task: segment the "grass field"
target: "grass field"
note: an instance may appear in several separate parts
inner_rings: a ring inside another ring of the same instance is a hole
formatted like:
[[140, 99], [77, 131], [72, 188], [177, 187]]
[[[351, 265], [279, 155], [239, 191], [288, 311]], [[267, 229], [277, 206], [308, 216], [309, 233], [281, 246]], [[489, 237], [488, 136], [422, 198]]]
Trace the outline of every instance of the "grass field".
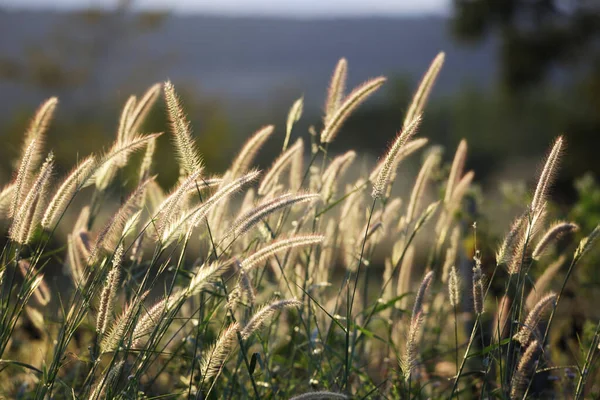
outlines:
[[[6, 398], [43, 399], [291, 398], [295, 399], [430, 398], [598, 398], [600, 394], [598, 363], [600, 323], [591, 303], [584, 328], [569, 333], [565, 297], [570, 305], [589, 302], [570, 281], [577, 270], [588, 263], [600, 227], [583, 232], [575, 222], [555, 220], [550, 190], [567, 140], [559, 135], [542, 162], [537, 183], [514, 221], [496, 229], [506, 234], [491, 255], [485, 234], [465, 205], [473, 190], [474, 172], [465, 170], [468, 145], [462, 140], [447, 167], [438, 147], [430, 146], [420, 129], [428, 96], [445, 59], [443, 52], [433, 60], [404, 115], [398, 118], [398, 133], [390, 132], [390, 146], [375, 165], [365, 165], [359, 152], [331, 155], [330, 144], [344, 140], [343, 126], [351, 113], [386, 82], [382, 76], [346, 90], [347, 62], [343, 59], [336, 65], [326, 96], [322, 126], [311, 128], [307, 134], [294, 131], [294, 125], [302, 116], [302, 97], [291, 106], [285, 128], [261, 127], [250, 137], [224, 174], [215, 177], [206, 172], [183, 107], [171, 82], [151, 87], [142, 97], [130, 96], [120, 116], [116, 139], [111, 149], [82, 158], [65, 177], [55, 172], [51, 151], [62, 143], [45, 143], [44, 135], [59, 101], [53, 97], [41, 105], [23, 136], [21, 155], [12, 180], [0, 193], [0, 213], [5, 231], [0, 273], [0, 394]], [[167, 106], [174, 157], [160, 161], [153, 155], [159, 133], [140, 133], [145, 118], [161, 96]], [[266, 140], [281, 143], [281, 152], [269, 168], [261, 172], [253, 168]], [[165, 163], [178, 163], [181, 177], [167, 192], [154, 181]], [[401, 194], [395, 182], [408, 179], [402, 162], [409, 157], [423, 160], [409, 191]], [[124, 167], [136, 162], [135, 189], [117, 201]]]

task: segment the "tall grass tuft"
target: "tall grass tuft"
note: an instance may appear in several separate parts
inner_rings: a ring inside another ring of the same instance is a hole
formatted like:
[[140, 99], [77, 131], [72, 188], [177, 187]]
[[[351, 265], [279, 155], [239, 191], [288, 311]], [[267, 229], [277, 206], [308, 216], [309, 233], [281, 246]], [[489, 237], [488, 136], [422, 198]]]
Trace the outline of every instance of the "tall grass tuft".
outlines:
[[[372, 79], [347, 92], [348, 61], [343, 57], [335, 68], [325, 95], [322, 126], [301, 131], [305, 98], [299, 97], [289, 109], [284, 132], [267, 123], [250, 137], [222, 175], [212, 173], [205, 167], [182, 102], [171, 83], [155, 84], [140, 96], [129, 96], [119, 116], [114, 141], [107, 151], [86, 155], [64, 176], [54, 181], [54, 156], [45, 137], [58, 100], [50, 97], [37, 111], [25, 134], [13, 177], [0, 192], [0, 217], [5, 239], [0, 256], [0, 398], [56, 399], [219, 398], [363, 399], [370, 398], [593, 398], [596, 388], [600, 326], [590, 301], [595, 287], [587, 281], [600, 228], [584, 233], [588, 221], [562, 222], [562, 209], [552, 206], [551, 186], [567, 139], [559, 137], [550, 151], [529, 204], [523, 204], [511, 226], [490, 226], [478, 208], [481, 191], [474, 171], [468, 171], [467, 141], [461, 140], [447, 163], [439, 146], [426, 150], [418, 173], [404, 167], [429, 141], [414, 137], [427, 117], [425, 106], [446, 56], [437, 54], [398, 123], [398, 133], [374, 166], [357, 150], [334, 154], [329, 147], [354, 111], [386, 83], [384, 76]], [[157, 159], [159, 133], [140, 132], [162, 93], [173, 145], [173, 159]], [[178, 163], [180, 174], [170, 189], [160, 187], [157, 177], [169, 162]], [[262, 149], [269, 139], [282, 150], [270, 160]], [[475, 218], [483, 220], [472, 236], [464, 234]], [[117, 202], [113, 196], [125, 187], [136, 187]], [[494, 258], [495, 232], [505, 232]], [[271, 166], [263, 174], [255, 168], [256, 161]], [[561, 380], [566, 365], [574, 372]], [[569, 307], [578, 311], [571, 325]], [[143, 150], [139, 161], [131, 154]]]

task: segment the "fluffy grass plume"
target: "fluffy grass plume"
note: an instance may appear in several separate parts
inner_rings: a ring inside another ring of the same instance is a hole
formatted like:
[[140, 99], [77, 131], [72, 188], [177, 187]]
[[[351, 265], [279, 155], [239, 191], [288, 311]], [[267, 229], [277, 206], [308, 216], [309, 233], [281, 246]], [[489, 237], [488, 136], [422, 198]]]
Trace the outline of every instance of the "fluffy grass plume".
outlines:
[[383, 77], [377, 77], [366, 82], [356, 88], [350, 93], [344, 99], [337, 108], [326, 121], [320, 136], [321, 143], [331, 143], [334, 139], [344, 123], [354, 110], [360, 106], [367, 98], [383, 85], [386, 79]]
[[275, 301], [265, 306], [256, 312], [250, 320], [246, 324], [240, 333], [243, 339], [247, 339], [257, 330], [266, 323], [278, 312], [288, 308], [296, 308], [301, 306], [303, 303], [295, 299], [288, 300], [283, 300]]
[[514, 337], [514, 339], [520, 342], [522, 346], [527, 346], [532, 338], [537, 338], [538, 326], [542, 319], [545, 312], [555, 305], [557, 295], [554, 293], [549, 293], [539, 300], [531, 310], [528, 315], [522, 327]]
[[325, 112], [325, 124], [330, 120], [332, 116], [339, 108], [343, 99], [346, 86], [347, 77], [348, 63], [345, 58], [341, 58], [338, 62], [331, 77], [324, 108]]
[[416, 117], [401, 132], [390, 147], [383, 160], [383, 164], [379, 167], [379, 171], [373, 183], [373, 189], [372, 194], [373, 198], [380, 198], [384, 195], [391, 176], [396, 165], [396, 160], [398, 157], [402, 148], [408, 140], [410, 140], [415, 133], [421, 121], [421, 117]]
[[445, 53], [440, 52], [434, 59], [425, 75], [424, 75], [418, 88], [414, 95], [409, 108], [405, 116], [403, 127], [409, 126], [417, 116], [421, 115], [437, 77], [442, 68], [445, 58]]
[[202, 167], [202, 160], [197, 150], [196, 145], [192, 136], [190, 124], [185, 114], [177, 94], [172, 83], [168, 81], [163, 84], [164, 90], [164, 94], [170, 123], [179, 162], [182, 169], [185, 175], [189, 175], [193, 173], [197, 170]]
[[231, 177], [236, 178], [247, 172], [254, 160], [259, 150], [273, 133], [274, 129], [274, 125], [267, 125], [256, 131], [253, 136], [249, 139], [233, 162], [230, 171]]

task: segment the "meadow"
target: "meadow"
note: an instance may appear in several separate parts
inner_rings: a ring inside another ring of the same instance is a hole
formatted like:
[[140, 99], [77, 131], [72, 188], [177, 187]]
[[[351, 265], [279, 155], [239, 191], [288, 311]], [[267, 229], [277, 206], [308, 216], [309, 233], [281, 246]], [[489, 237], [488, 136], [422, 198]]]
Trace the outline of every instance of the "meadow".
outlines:
[[[426, 103], [445, 58], [442, 52], [435, 57], [391, 136], [388, 150], [371, 166], [356, 151], [335, 154], [335, 142], [344, 140], [344, 125], [355, 110], [387, 82], [384, 77], [373, 78], [354, 88], [346, 88], [348, 66], [345, 58], [337, 62], [325, 95], [322, 124], [300, 133], [293, 130], [303, 111], [303, 98], [291, 105], [285, 127], [264, 126], [251, 135], [223, 174], [213, 175], [206, 171], [184, 108], [171, 81], [154, 85], [139, 97], [131, 96], [122, 109], [114, 143], [109, 149], [82, 157], [68, 174], [56, 173], [52, 150], [62, 143], [46, 143], [45, 134], [58, 104], [57, 97], [43, 101], [22, 137], [22, 148], [12, 180], [0, 191], [0, 217], [4, 236], [0, 269], [0, 397], [24, 399], [158, 399], [177, 398], [238, 399], [499, 398], [599, 398], [600, 321], [592, 303], [572, 282], [579, 270], [594, 262], [594, 248], [600, 229], [595, 220], [591, 229], [557, 218], [551, 192], [568, 136], [558, 136], [541, 162], [538, 177], [515, 219], [498, 228], [505, 233], [491, 254], [485, 232], [466, 206], [474, 190], [475, 172], [464, 168], [469, 145], [463, 139], [446, 166], [439, 147], [429, 144], [419, 125], [427, 118]], [[170, 124], [163, 133], [142, 133], [144, 120], [159, 100], [164, 101]], [[585, 327], [569, 333], [566, 305], [587, 303]], [[282, 151], [265, 171], [254, 168], [266, 141], [278, 142]], [[178, 182], [167, 190], [155, 181], [166, 163], [178, 163]], [[156, 141], [160, 135], [172, 137], [172, 159], [156, 158]], [[126, 179], [136, 188], [118, 200], [124, 168], [137, 171]], [[407, 177], [406, 159], [421, 160], [417, 176]], [[398, 180], [411, 180], [410, 191], [398, 190]]]

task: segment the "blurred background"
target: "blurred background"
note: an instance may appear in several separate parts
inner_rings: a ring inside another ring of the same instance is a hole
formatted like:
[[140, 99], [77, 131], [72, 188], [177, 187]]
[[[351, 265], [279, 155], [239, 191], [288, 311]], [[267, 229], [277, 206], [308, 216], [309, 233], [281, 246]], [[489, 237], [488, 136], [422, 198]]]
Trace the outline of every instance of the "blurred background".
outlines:
[[[468, 168], [476, 170], [476, 179], [483, 187], [494, 188], [503, 179], [533, 180], [542, 157], [556, 136], [565, 133], [568, 145], [555, 197], [560, 202], [573, 203], [578, 195], [574, 182], [586, 174], [591, 186], [600, 172], [600, 2], [589, 0], [425, 0], [418, 1], [360, 0], [2, 0], [0, 10], [0, 182], [7, 182], [19, 153], [21, 136], [35, 108], [48, 96], [59, 96], [60, 106], [48, 138], [62, 170], [68, 170], [77, 159], [113, 142], [120, 109], [130, 94], [140, 94], [153, 83], [171, 79], [182, 96], [209, 171], [222, 172], [245, 139], [263, 124], [275, 123], [283, 135], [286, 113], [295, 99], [304, 95], [305, 113], [295, 133], [305, 135], [309, 125], [320, 126], [326, 85], [337, 60], [345, 56], [349, 63], [349, 82], [351, 86], [378, 75], [386, 75], [390, 80], [378, 94], [359, 109], [343, 129], [331, 151], [357, 148], [379, 157], [397, 131], [417, 83], [436, 53], [446, 51], [446, 62], [426, 112], [421, 135], [444, 147], [449, 160], [461, 137], [469, 140]], [[157, 106], [143, 130], [147, 132], [166, 130], [164, 109]], [[166, 162], [160, 166], [159, 183], [169, 187], [177, 172], [175, 163]], [[164, 134], [160, 150], [165, 161], [172, 151]], [[273, 160], [266, 149], [261, 159], [265, 166]], [[271, 141], [273, 156], [282, 143]]]

